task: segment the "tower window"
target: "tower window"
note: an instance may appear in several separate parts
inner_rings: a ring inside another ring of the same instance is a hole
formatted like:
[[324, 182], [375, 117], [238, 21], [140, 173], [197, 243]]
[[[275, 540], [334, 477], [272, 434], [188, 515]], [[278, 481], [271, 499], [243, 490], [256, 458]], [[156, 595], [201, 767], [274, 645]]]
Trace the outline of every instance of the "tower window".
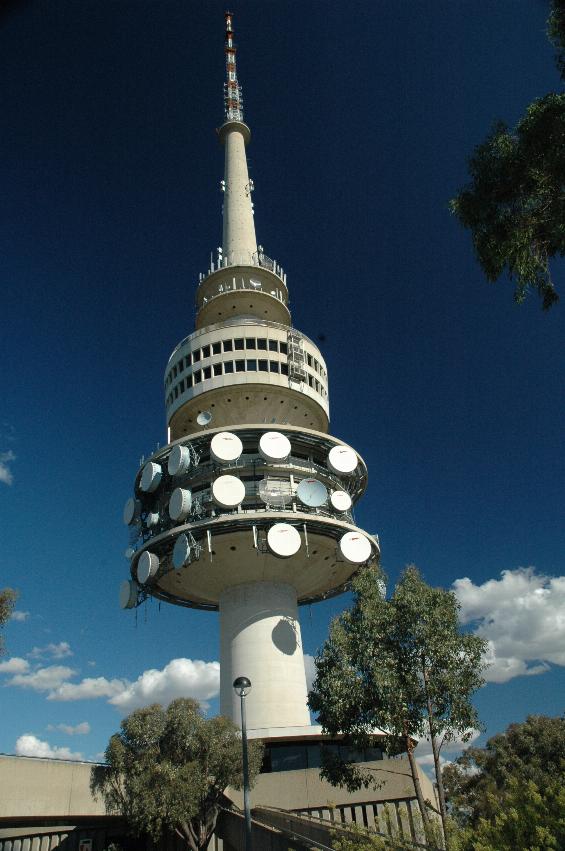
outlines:
[[258, 338], [257, 341], [257, 348], [260, 350], [267, 350], [267, 340], [264, 338]]
[[247, 370], [250, 371], [257, 371], [257, 362], [254, 358], [253, 360], [247, 360]]
[[212, 344], [212, 355], [216, 355], [221, 353], [221, 344], [222, 343], [218, 342]]
[[307, 363], [309, 367], [312, 367], [312, 356], [309, 354], [307, 354]]
[[201, 371], [199, 370], [193, 374], [193, 384], [195, 385], [201, 382]]
[[279, 363], [276, 361], [272, 361], [272, 360], [269, 362], [270, 372], [277, 373], [279, 372]]
[[178, 398], [179, 392], [179, 388], [177, 385], [174, 390], [174, 395], [175, 399]]
[[181, 359], [178, 363], [178, 371], [180, 372], [184, 371], [184, 361], [182, 360]]
[[206, 358], [210, 356], [210, 347], [209, 345], [202, 347], [202, 358]]
[[223, 343], [223, 348], [224, 352], [231, 352], [233, 349], [233, 341], [231, 340], [224, 340]]
[[214, 376], [217, 376], [222, 374], [222, 366], [221, 362], [213, 365], [213, 372]]
[[287, 344], [283, 342], [280, 342], [280, 351], [281, 353], [286, 355], [287, 353]]
[[281, 374], [288, 375], [288, 365], [285, 363], [281, 363], [280, 368]]
[[185, 366], [187, 369], [190, 365], [190, 355], [188, 355], [185, 359]]
[[251, 338], [246, 338], [245, 345], [247, 350], [248, 349], [255, 349], [256, 347], [256, 343], [255, 339]]
[[267, 371], [269, 370], [268, 361], [266, 360], [260, 359], [258, 362], [258, 367], [259, 371]]
[[235, 362], [236, 368], [236, 372], [241, 372], [245, 371], [245, 361], [243, 360], [236, 360]]
[[185, 387], [185, 383], [184, 379], [182, 380], [181, 381], [179, 387], [179, 392], [182, 393], [184, 392]]
[[201, 355], [200, 349], [198, 349], [193, 352], [192, 356], [192, 360], [193, 364], [200, 361]]
[[186, 388], [188, 389], [192, 387], [193, 383], [193, 379], [191, 375], [188, 375], [186, 378]]
[[272, 351], [278, 351], [278, 345], [276, 340], [269, 340], [269, 350]]
[[225, 374], [234, 372], [234, 362], [232, 361], [228, 361], [224, 363], [224, 372]]
[[244, 342], [243, 338], [239, 338], [234, 340], [235, 350], [243, 350], [244, 348]]
[[205, 368], [204, 368], [202, 372], [203, 372], [203, 380], [206, 380], [211, 378], [211, 367], [209, 366]]
[[313, 375], [308, 374], [308, 383], [310, 387], [313, 387], [314, 380], [312, 376]]

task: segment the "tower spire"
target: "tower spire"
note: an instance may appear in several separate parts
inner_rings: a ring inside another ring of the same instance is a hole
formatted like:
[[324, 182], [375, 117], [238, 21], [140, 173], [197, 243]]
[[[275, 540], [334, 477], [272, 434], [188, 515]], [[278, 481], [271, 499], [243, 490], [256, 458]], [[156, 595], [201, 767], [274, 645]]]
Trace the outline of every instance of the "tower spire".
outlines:
[[242, 91], [237, 78], [236, 55], [236, 48], [234, 44], [232, 22], [233, 16], [229, 11], [225, 13], [225, 26], [226, 81], [224, 85], [225, 120], [243, 122], [243, 106]]
[[257, 254], [257, 245], [251, 197], [254, 183], [249, 179], [245, 148], [250, 139], [250, 130], [244, 122], [241, 89], [237, 79], [236, 58], [236, 48], [234, 44], [232, 24], [233, 14], [227, 11], [225, 15], [226, 27], [225, 37], [226, 69], [227, 78], [224, 85], [225, 121], [219, 131], [220, 140], [225, 145], [225, 168], [223, 188], [225, 193], [223, 209], [223, 260], [228, 265], [253, 265]]

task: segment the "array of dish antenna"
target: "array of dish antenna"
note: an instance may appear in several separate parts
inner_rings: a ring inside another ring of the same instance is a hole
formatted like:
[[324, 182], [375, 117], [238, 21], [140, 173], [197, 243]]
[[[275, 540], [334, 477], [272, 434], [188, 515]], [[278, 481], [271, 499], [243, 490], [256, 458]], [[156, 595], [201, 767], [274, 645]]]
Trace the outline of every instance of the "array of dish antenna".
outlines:
[[196, 419], [197, 424], [203, 428], [207, 426], [212, 421], [213, 417], [212, 413], [209, 411], [204, 411], [199, 413]]
[[328, 492], [323, 483], [313, 478], [303, 479], [299, 484], [297, 488], [297, 498], [305, 505], [311, 507], [319, 507], [325, 504], [328, 498]]
[[238, 436], [230, 432], [220, 432], [213, 437], [210, 446], [210, 453], [213, 459], [218, 463], [234, 463], [239, 459], [243, 451], [243, 444]]

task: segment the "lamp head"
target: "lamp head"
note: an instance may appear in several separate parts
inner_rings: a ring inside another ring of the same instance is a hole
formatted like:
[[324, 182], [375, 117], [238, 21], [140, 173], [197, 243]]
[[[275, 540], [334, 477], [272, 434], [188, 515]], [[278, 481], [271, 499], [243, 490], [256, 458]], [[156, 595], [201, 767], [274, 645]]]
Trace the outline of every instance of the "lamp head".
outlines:
[[236, 693], [240, 697], [245, 697], [249, 692], [251, 688], [251, 681], [246, 677], [240, 675], [233, 683], [233, 687]]

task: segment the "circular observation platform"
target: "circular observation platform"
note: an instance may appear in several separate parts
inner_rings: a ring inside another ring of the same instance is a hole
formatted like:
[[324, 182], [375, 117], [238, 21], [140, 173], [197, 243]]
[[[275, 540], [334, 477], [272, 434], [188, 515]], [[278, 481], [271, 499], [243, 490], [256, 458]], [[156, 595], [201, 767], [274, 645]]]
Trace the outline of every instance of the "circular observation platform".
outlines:
[[262, 321], [252, 317], [238, 317], [225, 323], [209, 326], [186, 337], [175, 349], [168, 362], [165, 374], [165, 388], [167, 419], [173, 441], [198, 430], [196, 418], [203, 410], [210, 410], [217, 425], [227, 426], [233, 423], [285, 423], [325, 432], [329, 424], [328, 376], [325, 362], [318, 347], [303, 334], [282, 324]]
[[212, 324], [222, 322], [239, 315], [251, 315], [263, 320], [290, 325], [290, 312], [288, 306], [288, 291], [283, 279], [273, 271], [260, 266], [240, 265], [226, 265], [207, 275], [200, 283], [196, 297], [196, 328], [200, 329]]
[[378, 539], [359, 530], [354, 521], [353, 507], [367, 486], [367, 470], [361, 457], [349, 446], [326, 434], [284, 425], [271, 432], [265, 425], [237, 426], [230, 433], [215, 429], [204, 430], [190, 441], [185, 438], [167, 446], [147, 460], [137, 474], [133, 496], [126, 504], [124, 519], [130, 526], [131, 584], [128, 608], [149, 594], [180, 605], [210, 609], [217, 608], [221, 592], [234, 585], [258, 581], [291, 583], [296, 590], [299, 603], [313, 602], [340, 593], [361, 565], [379, 558]]

